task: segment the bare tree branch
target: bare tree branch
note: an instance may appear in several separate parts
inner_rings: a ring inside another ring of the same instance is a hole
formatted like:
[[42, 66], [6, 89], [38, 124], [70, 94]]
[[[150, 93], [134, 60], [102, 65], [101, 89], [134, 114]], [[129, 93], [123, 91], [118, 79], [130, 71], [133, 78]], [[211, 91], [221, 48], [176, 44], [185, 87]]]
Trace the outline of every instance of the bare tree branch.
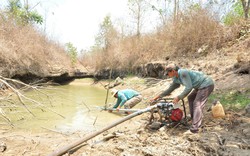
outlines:
[[[43, 94], [48, 98], [50, 97], [45, 93], [40, 90], [41, 88], [40, 86], [30, 85], [14, 79], [6, 78], [2, 76], [0, 76], [0, 84], [2, 84], [6, 86], [12, 92], [8, 94], [8, 95], [0, 97], [0, 101], [5, 102], [12, 105], [10, 106], [12, 107], [20, 107], [14, 103], [12, 99], [12, 95], [15, 94], [23, 107], [24, 107], [27, 112], [29, 112], [32, 116], [36, 116], [35, 115], [27, 106], [26, 102], [28, 101], [34, 104], [39, 107], [39, 108], [48, 110], [62, 117], [62, 118], [66, 118], [64, 116], [49, 108], [45, 105], [29, 97], [28, 97], [21, 93], [22, 90], [26, 91], [30, 89], [31, 89], [38, 92], [39, 94]], [[1, 108], [6, 107], [6, 105], [0, 105], [0, 108], [2, 111], [0, 111], [0, 115], [9, 123], [11, 123], [11, 120], [7, 117]], [[11, 84], [17, 84], [22, 86], [21, 89], [17, 89], [14, 85]], [[7, 107], [11, 107], [9, 106], [7, 106]]]
[[[22, 98], [24, 96], [17, 90], [4, 80], [3, 81], [3, 77], [1, 75], [0, 77], [0, 81], [3, 83], [15, 93], [18, 97], [21, 103], [28, 112], [34, 116], [35, 116], [29, 109], [25, 104]], [[12, 81], [16, 82], [18, 81], [14, 80]], [[21, 83], [22, 85], [22, 82]]]
[[5, 121], [6, 120], [13, 128], [13, 123], [12, 125], [11, 121], [6, 115], [0, 107], [0, 113], [2, 117], [2, 119], [3, 117]]

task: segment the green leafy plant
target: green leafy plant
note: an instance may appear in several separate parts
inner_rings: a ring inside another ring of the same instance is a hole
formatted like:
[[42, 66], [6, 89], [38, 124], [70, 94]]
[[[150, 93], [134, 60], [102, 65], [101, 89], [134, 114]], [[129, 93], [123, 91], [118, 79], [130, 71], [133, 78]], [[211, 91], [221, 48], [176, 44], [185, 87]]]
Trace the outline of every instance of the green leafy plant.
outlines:
[[21, 0], [10, 0], [8, 1], [7, 10], [8, 14], [17, 21], [18, 24], [24, 24], [22, 25], [30, 24], [34, 23], [41, 24], [43, 23], [43, 19], [42, 16], [37, 13], [37, 11], [32, 11], [33, 8], [30, 7], [28, 3], [24, 5], [19, 1]]
[[238, 21], [240, 19], [244, 17], [244, 10], [242, 4], [240, 0], [238, 0], [233, 6], [231, 11], [227, 14], [225, 15], [223, 19], [223, 23], [226, 25], [231, 25]]
[[112, 43], [112, 39], [115, 38], [116, 34], [116, 31], [112, 23], [111, 18], [108, 14], [107, 16], [105, 16], [103, 21], [100, 25], [99, 32], [95, 38], [96, 46], [96, 47], [103, 48], [107, 50], [111, 45]]
[[209, 97], [209, 101], [211, 102], [215, 100], [219, 100], [223, 106], [224, 105], [226, 108], [235, 109], [243, 109], [246, 105], [250, 104], [249, 93], [250, 95], [250, 90], [243, 93], [239, 91], [232, 91], [225, 93], [214, 93]]
[[76, 64], [77, 60], [77, 48], [73, 46], [73, 44], [69, 42], [67, 43], [66, 44], [66, 51], [69, 56], [70, 56], [71, 62], [73, 66]]

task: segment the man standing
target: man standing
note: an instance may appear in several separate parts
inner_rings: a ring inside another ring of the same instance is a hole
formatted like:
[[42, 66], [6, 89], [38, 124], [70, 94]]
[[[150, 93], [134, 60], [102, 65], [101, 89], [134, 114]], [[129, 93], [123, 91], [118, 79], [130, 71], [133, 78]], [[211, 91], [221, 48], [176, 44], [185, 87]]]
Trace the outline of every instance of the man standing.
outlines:
[[170, 94], [173, 91], [181, 86], [182, 84], [185, 88], [180, 95], [174, 98], [173, 102], [174, 104], [178, 103], [178, 101], [184, 98], [188, 95], [188, 100], [190, 112], [192, 120], [192, 124], [189, 131], [186, 133], [198, 133], [199, 129], [200, 125], [201, 127], [203, 113], [202, 112], [207, 101], [209, 95], [210, 95], [214, 88], [214, 83], [212, 79], [206, 75], [200, 72], [185, 69], [181, 69], [177, 66], [175, 64], [171, 64], [167, 66], [166, 65], [165, 70], [169, 77], [173, 78], [173, 81], [167, 90], [163, 91], [160, 95], [158, 95], [153, 99], [154, 101], [165, 96]]
[[142, 96], [136, 91], [131, 89], [127, 89], [121, 90], [112, 89], [111, 92], [112, 96], [116, 98], [117, 98], [116, 104], [112, 107], [117, 109], [118, 112], [120, 108], [124, 105], [125, 110], [126, 109], [129, 109], [133, 107], [137, 104], [142, 100]]

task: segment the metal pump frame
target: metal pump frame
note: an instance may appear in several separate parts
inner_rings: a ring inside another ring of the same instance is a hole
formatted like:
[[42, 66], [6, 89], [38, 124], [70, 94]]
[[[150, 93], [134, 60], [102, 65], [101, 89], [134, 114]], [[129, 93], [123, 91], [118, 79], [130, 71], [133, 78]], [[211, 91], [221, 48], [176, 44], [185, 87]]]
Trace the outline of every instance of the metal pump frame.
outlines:
[[[149, 120], [149, 124], [153, 122], [154, 118], [154, 113], [158, 113], [160, 117], [160, 122], [166, 122], [162, 120], [164, 117], [162, 114], [162, 111], [163, 107], [164, 107], [163, 103], [165, 103], [171, 105], [171, 104], [174, 105], [172, 102], [173, 98], [162, 98], [160, 99], [156, 100], [158, 101], [153, 102], [153, 105], [157, 105], [156, 106], [155, 108], [151, 110], [151, 115]], [[184, 114], [184, 118], [180, 121], [179, 122], [183, 121], [184, 119], [186, 122], [187, 117], [185, 104], [183, 99], [180, 101], [182, 101], [182, 105]], [[167, 106], [165, 106], [165, 107], [169, 107]]]

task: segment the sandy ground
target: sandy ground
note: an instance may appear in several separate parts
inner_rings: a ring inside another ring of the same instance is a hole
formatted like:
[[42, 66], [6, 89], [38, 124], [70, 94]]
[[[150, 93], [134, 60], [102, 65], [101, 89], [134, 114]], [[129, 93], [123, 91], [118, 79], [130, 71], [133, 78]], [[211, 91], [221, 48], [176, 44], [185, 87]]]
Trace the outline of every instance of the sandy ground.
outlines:
[[[77, 148], [73, 149], [64, 155], [79, 156], [150, 156], [181, 155], [185, 156], [192, 155], [236, 155], [245, 156], [250, 155], [250, 118], [245, 116], [244, 115], [244, 111], [240, 112], [235, 112], [226, 110], [226, 117], [222, 119], [214, 119], [211, 114], [211, 112], [204, 111], [204, 120], [202, 130], [199, 134], [191, 135], [183, 135], [184, 132], [188, 130], [190, 121], [186, 124], [180, 124], [176, 126], [165, 126], [160, 129], [156, 130], [149, 129], [147, 125], [149, 122], [150, 113], [146, 113], [135, 117], [104, 132], [81, 144]], [[85, 137], [89, 136], [93, 133], [84, 134], [83, 132], [78, 132], [68, 135], [44, 129], [38, 132], [30, 131], [32, 130], [22, 131], [8, 127], [1, 126], [0, 131], [0, 155], [7, 156], [21, 155], [26, 156], [42, 156], [51, 154], [55, 150], [60, 150], [61, 148], [78, 141]], [[150, 79], [146, 80], [146, 84], [150, 84], [154, 83], [153, 87], [140, 83], [135, 82], [141, 82], [141, 79], [134, 77], [116, 88], [123, 88], [132, 87], [141, 91], [144, 96], [145, 97], [151, 98], [152, 92], [156, 92], [159, 91], [159, 86], [166, 85], [170, 82], [167, 80], [158, 80]], [[145, 98], [144, 101], [149, 100]]]
[[[228, 156], [250, 156], [250, 118], [244, 115], [244, 110], [237, 112], [225, 110], [226, 116], [221, 119], [214, 119], [210, 112], [205, 111], [212, 105], [208, 103], [204, 113], [204, 119], [201, 133], [194, 135], [183, 135], [184, 132], [188, 130], [189, 125], [180, 124], [174, 127], [170, 127], [166, 126], [158, 130], [152, 130], [147, 128], [149, 120], [150, 113], [146, 113], [131, 119], [98, 135], [65, 154], [73, 156], [167, 156], [172, 156], [176, 155], [187, 156], [217, 155]], [[44, 129], [38, 132], [30, 130], [22, 131], [1, 125], [0, 128], [0, 155], [7, 156], [41, 156], [48, 155], [54, 151], [62, 148], [92, 134], [92, 133], [86, 134], [82, 132], [77, 132], [70, 135], [60, 133]], [[250, 59], [249, 51], [243, 49], [239, 56], [235, 51], [239, 50], [240, 45], [233, 49], [221, 51], [202, 60], [179, 60], [179, 64], [190, 69], [196, 69], [200, 68], [205, 70], [205, 72], [212, 76], [216, 83], [215, 92], [222, 90], [226, 90], [230, 91], [232, 88], [238, 91], [246, 90], [250, 88], [250, 78], [249, 74], [238, 75], [233, 72], [234, 64], [242, 60], [249, 61]], [[142, 80], [136, 77], [123, 81], [126, 82], [116, 87], [119, 89], [124, 88], [132, 88], [141, 92], [144, 98], [144, 104], [155, 95], [160, 92], [169, 84], [170, 80], [160, 80], [147, 78]], [[250, 40], [246, 40], [243, 45], [247, 45]]]

